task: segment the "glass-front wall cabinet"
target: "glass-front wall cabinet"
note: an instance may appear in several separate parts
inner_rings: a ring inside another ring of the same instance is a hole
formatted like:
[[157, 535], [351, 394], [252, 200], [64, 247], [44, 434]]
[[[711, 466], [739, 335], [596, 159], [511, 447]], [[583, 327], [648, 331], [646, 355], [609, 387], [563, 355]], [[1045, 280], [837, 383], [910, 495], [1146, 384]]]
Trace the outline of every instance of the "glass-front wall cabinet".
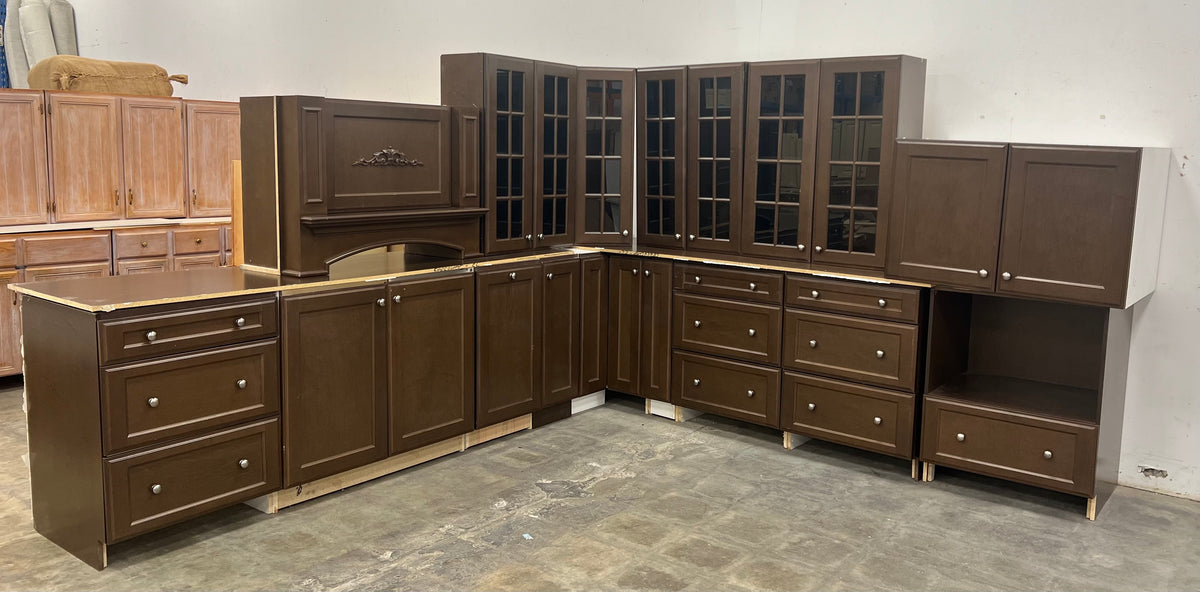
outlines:
[[582, 90], [577, 105], [581, 127], [577, 146], [582, 157], [578, 159], [580, 191], [583, 206], [577, 214], [576, 238], [579, 244], [616, 245], [630, 245], [633, 237], [633, 174], [633, 128], [635, 104], [635, 77], [633, 69], [597, 69], [579, 68], [578, 83]]
[[573, 182], [574, 173], [571, 169], [572, 155], [575, 150], [572, 141], [574, 137], [571, 118], [575, 108], [576, 68], [571, 66], [538, 62], [535, 67], [537, 116], [536, 125], [537, 157], [535, 178], [538, 182], [535, 191], [536, 212], [534, 218], [536, 230], [534, 246], [568, 244], [573, 241], [575, 220], [573, 214], [577, 192]]
[[529, 156], [533, 146], [533, 121], [528, 117], [534, 96], [534, 70], [532, 61], [493, 57], [488, 82], [493, 107], [487, 124], [491, 141], [487, 184], [491, 203], [488, 216], [488, 252], [497, 252], [526, 249], [533, 246], [533, 231], [535, 224], [532, 209], [532, 160]]
[[687, 248], [731, 252], [738, 252], [738, 243], [732, 239], [740, 219], [742, 166], [741, 158], [745, 76], [745, 64], [688, 67], [688, 104], [696, 106], [688, 112], [688, 160]]
[[740, 238], [742, 253], [808, 261], [812, 222], [814, 160], [816, 139], [817, 86], [819, 82], [819, 61], [794, 61], [790, 62], [754, 63], [749, 66], [747, 97], [747, 126], [745, 139], [744, 200]]
[[686, 180], [685, 138], [687, 115], [686, 68], [677, 68], [641, 70], [637, 71], [639, 160], [638, 173], [639, 203], [638, 214], [639, 224], [638, 247], [683, 249], [686, 218], [685, 196]]

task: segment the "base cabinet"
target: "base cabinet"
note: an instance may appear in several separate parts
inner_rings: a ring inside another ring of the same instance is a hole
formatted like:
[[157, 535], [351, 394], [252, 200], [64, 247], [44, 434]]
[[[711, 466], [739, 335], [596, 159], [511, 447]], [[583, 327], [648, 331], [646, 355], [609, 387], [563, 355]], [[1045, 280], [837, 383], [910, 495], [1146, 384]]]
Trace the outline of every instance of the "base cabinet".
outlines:
[[612, 257], [609, 262], [609, 326], [608, 359], [609, 372], [608, 388], [646, 398], [669, 401], [671, 385], [671, 304], [672, 262], [628, 257]]
[[580, 262], [575, 259], [557, 262], [547, 262], [543, 264], [543, 311], [541, 349], [542, 385], [542, 407], [568, 401], [580, 395], [579, 359], [580, 355], [581, 306], [580, 287]]
[[581, 383], [580, 394], [589, 394], [606, 388], [608, 379], [608, 337], [609, 333], [608, 316], [609, 295], [608, 290], [608, 263], [604, 255], [594, 254], [581, 257], [581, 288], [580, 377]]
[[531, 265], [513, 266], [476, 274], [479, 374], [478, 372], [476, 425], [480, 428], [536, 411], [541, 405], [541, 366], [540, 351], [542, 315], [541, 290], [541, 266], [535, 263]]
[[903, 458], [913, 458], [913, 423], [915, 404], [915, 395], [834, 380], [786, 372], [783, 379], [781, 410], [783, 430]]

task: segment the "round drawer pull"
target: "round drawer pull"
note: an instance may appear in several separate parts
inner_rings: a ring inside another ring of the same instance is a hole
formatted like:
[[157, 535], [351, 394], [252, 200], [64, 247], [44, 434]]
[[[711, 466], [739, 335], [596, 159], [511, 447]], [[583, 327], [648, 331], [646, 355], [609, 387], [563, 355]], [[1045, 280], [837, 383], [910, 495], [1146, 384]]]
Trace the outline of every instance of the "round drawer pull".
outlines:
[[750, 329], [748, 330], [748, 334], [751, 338], [752, 337], [756, 336], [756, 330], [754, 329]]
[[985, 269], [980, 269], [979, 271], [978, 269], [978, 274], [981, 278], [985, 278], [988, 277], [988, 271]]
[[510, 272], [508, 276], [510, 280], [516, 280], [517, 278], [517, 273], [515, 272]]
[[646, 268], [643, 272], [644, 276], [649, 277], [651, 274], [651, 270], [647, 269]]
[[814, 340], [809, 340], [809, 344], [810, 348], [815, 348], [819, 345], [818, 344], [817, 340], [813, 339]]
[[798, 250], [800, 251], [804, 251], [806, 248], [807, 247], [803, 244], [799, 244], [798, 246]]
[[676, 233], [675, 236], [675, 240], [679, 241], [682, 237], [682, 235], [678, 233]]
[[148, 242], [146, 241], [141, 241], [140, 246], [143, 248], [147, 248], [148, 246]]
[[811, 297], [814, 299], [819, 299], [821, 293], [817, 290], [812, 290], [811, 293]]
[[196, 238], [195, 240], [195, 244], [200, 245], [198, 244], [202, 244], [202, 239], [200, 238]]
[[546, 275], [546, 279], [549, 280], [553, 280], [554, 274], [552, 273], [547, 273]]
[[1052, 459], [1053, 457], [1053, 452], [1049, 450], [1045, 450], [1043, 453], [1043, 457], [1048, 460]]
[[964, 442], [966, 438], [965, 434], [963, 433], [957, 433], [955, 439], [956, 437], [956, 441], [960, 442]]
[[161, 493], [163, 489], [161, 484], [152, 484], [149, 488], [152, 494], [157, 495]]
[[694, 386], [698, 386], [701, 384], [701, 380], [698, 378], [694, 378], [693, 381], [692, 380]]
[[751, 398], [754, 396], [754, 390], [747, 390], [747, 396]]
[[152, 396], [147, 399], [147, 405], [152, 408], [157, 408], [160, 403], [159, 397]]
[[629, 230], [627, 229], [621, 231], [622, 236], [629, 236]]
[[238, 317], [234, 322], [235, 326], [239, 328], [244, 327], [246, 323], [246, 321], [244, 317]]
[[398, 295], [393, 295], [392, 300], [394, 303], [398, 304], [400, 303], [402, 299], [401, 295], [397, 294]]
[[156, 330], [151, 330], [146, 332], [145, 336], [146, 340], [152, 342], [156, 340], [158, 336]]
[[242, 469], [248, 469], [250, 465], [250, 463], [248, 459], [243, 459], [238, 460], [238, 466]]
[[816, 403], [809, 403], [807, 406], [808, 410], [811, 412], [815, 411], [816, 407]]
[[246, 379], [239, 379], [235, 382], [236, 386], [239, 390], [243, 390], [247, 387], [247, 383], [248, 384]]
[[695, 320], [694, 322], [694, 326], [697, 328], [701, 327], [701, 323], [702, 324], [700, 320]]
[[819, 246], [815, 246], [814, 249], [817, 254], [819, 254], [823, 251], [823, 247]]
[[873, 424], [877, 426], [881, 425], [882, 423], [882, 418], [880, 417], [874, 417], [873, 420]]
[[639, 271], [637, 268], [633, 268], [635, 269], [632, 269], [632, 273], [635, 275], [639, 273]]
[[536, 235], [538, 240], [543, 240], [545, 237], [544, 233], [540, 233]]
[[696, 275], [698, 276], [694, 276], [694, 283], [699, 284], [702, 282], [701, 277], [701, 276]]
[[885, 357], [885, 353], [884, 350], [878, 350], [874, 353], [878, 359], [881, 359]]
[[386, 303], [386, 301], [384, 298], [381, 298], [377, 299], [376, 304], [380, 307], [384, 307]]
[[696, 237], [694, 234], [689, 234], [688, 236], [688, 240], [690, 241], [694, 241]]
[[755, 282], [751, 282], [750, 281], [749, 286], [750, 291], [756, 291], [757, 289], [757, 285]]
[[1012, 275], [1008, 272], [1004, 272], [1000, 275], [1004, 281], [1008, 281], [1012, 279]]
[[887, 300], [882, 298], [878, 300], [878, 304], [880, 308], [886, 308], [887, 304]]

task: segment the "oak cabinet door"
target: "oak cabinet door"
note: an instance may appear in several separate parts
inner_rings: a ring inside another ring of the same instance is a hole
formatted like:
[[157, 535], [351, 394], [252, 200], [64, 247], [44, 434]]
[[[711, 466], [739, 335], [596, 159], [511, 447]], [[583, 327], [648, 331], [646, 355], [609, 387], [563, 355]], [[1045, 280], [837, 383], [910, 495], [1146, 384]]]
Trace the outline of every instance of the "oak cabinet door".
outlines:
[[683, 249], [686, 218], [686, 153], [687, 92], [686, 67], [637, 70], [637, 105], [638, 145], [639, 245], [662, 248]]
[[4, 295], [0, 299], [0, 376], [7, 376], [21, 373], [23, 361], [20, 348], [21, 328], [20, 308], [18, 302], [18, 294], [7, 290], [8, 285], [23, 282], [21, 270], [10, 269], [5, 271], [0, 271], [0, 290], [4, 290]]
[[600, 254], [591, 254], [583, 257], [581, 261], [581, 332], [580, 377], [581, 381], [580, 394], [588, 394], [606, 389], [608, 378], [608, 337], [609, 333], [608, 316], [609, 297], [608, 290], [608, 267], [605, 256]]
[[467, 274], [458, 276], [396, 283], [388, 288], [390, 453], [394, 454], [411, 450], [471, 431], [475, 426], [475, 296], [474, 275]]
[[477, 388], [476, 427], [480, 428], [533, 412], [541, 406], [541, 342], [542, 320], [541, 265], [534, 264], [510, 267], [477, 274], [478, 369]]
[[611, 257], [608, 266], [608, 313], [609, 317], [608, 334], [608, 372], [607, 387], [620, 392], [636, 395], [640, 394], [639, 376], [642, 304], [641, 287], [642, 260], [630, 257]]
[[671, 311], [672, 263], [665, 260], [642, 260], [640, 333], [639, 394], [647, 398], [669, 401], [671, 388]]
[[543, 311], [541, 347], [542, 385], [542, 407], [568, 401], [580, 395], [580, 304], [580, 263], [578, 259], [543, 263], [542, 293]]
[[45, 113], [44, 95], [42, 91], [25, 91], [7, 90], [0, 94], [0, 146], [5, 147], [0, 152], [0, 213], [0, 225], [43, 223], [49, 220], [49, 181], [47, 169]]
[[230, 216], [233, 189], [232, 161], [240, 159], [240, 114], [238, 104], [201, 101], [184, 101], [187, 135], [187, 150], [188, 216], [196, 217]]
[[61, 222], [103, 220], [121, 218], [124, 214], [124, 184], [121, 159], [121, 117], [118, 98], [113, 96], [80, 94], [67, 92], [48, 92], [50, 142], [48, 150], [53, 221]]
[[745, 64], [737, 64], [692, 67], [688, 68], [687, 159], [688, 173], [687, 202], [688, 232], [686, 248], [737, 253], [742, 194], [742, 148], [745, 80]]
[[577, 72], [579, 91], [576, 103], [577, 139], [577, 183], [582, 206], [576, 213], [576, 242], [582, 244], [615, 245], [631, 245], [633, 238], [633, 143], [635, 70], [629, 69], [609, 69], [581, 68]]
[[384, 287], [380, 286], [284, 297], [283, 302], [283, 349], [284, 487], [291, 487], [383, 459], [388, 455], [387, 428], [387, 312]]
[[186, 214], [185, 193], [183, 104], [180, 99], [139, 97], [135, 98], [121, 98], [122, 146], [126, 193], [126, 218], [162, 218], [181, 217]]

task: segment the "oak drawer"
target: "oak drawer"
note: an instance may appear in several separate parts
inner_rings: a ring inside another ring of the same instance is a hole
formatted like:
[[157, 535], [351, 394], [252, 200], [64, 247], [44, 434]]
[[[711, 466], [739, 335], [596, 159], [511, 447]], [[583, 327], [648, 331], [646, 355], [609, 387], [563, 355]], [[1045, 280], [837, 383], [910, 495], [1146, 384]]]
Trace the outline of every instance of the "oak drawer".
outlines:
[[783, 430], [904, 458], [913, 458], [914, 395], [788, 372], [784, 374], [781, 398], [781, 418]]
[[788, 275], [786, 286], [786, 305], [808, 309], [850, 314], [917, 324], [919, 318], [920, 298], [920, 289], [858, 282], [833, 280], [800, 275]]
[[278, 342], [272, 340], [103, 369], [102, 401], [105, 451], [109, 453], [200, 430], [219, 427], [278, 412], [280, 406]]
[[178, 255], [198, 253], [220, 252], [222, 248], [221, 241], [221, 227], [216, 226], [187, 229], [177, 229], [173, 231], [173, 239], [174, 253]]
[[273, 298], [267, 299], [182, 310], [160, 314], [102, 321], [99, 329], [102, 363], [149, 357], [270, 337], [277, 333], [277, 301]]
[[674, 274], [674, 289], [681, 292], [780, 305], [783, 292], [783, 278], [781, 273], [759, 272], [711, 265], [691, 264], [676, 264]]
[[674, 294], [674, 317], [673, 346], [682, 349], [726, 356], [747, 361], [768, 364], [779, 364], [782, 312], [779, 306], [759, 305], [690, 295]]
[[116, 275], [122, 276], [149, 273], [158, 273], [165, 272], [170, 270], [170, 260], [166, 257], [159, 257], [155, 258], [133, 259], [120, 260], [116, 261]]
[[108, 539], [113, 542], [277, 490], [281, 487], [279, 423], [277, 417], [267, 420], [167, 446], [107, 461], [106, 472]]
[[111, 265], [108, 261], [97, 263], [82, 263], [40, 266], [33, 266], [25, 268], [25, 281], [29, 282], [63, 280], [89, 278], [107, 277], [111, 275]]
[[168, 232], [164, 230], [122, 230], [113, 232], [115, 257], [119, 259], [143, 257], [160, 257], [168, 255]]
[[924, 461], [1074, 494], [1090, 497], [1094, 495], [1097, 436], [1096, 426], [1056, 420], [957, 402], [935, 397], [926, 397], [923, 414], [921, 457]]
[[23, 237], [25, 266], [48, 265], [82, 262], [109, 261], [112, 253], [109, 232], [56, 233]]
[[777, 428], [779, 427], [779, 398], [780, 370], [684, 352], [676, 351], [673, 357], [673, 369], [672, 404]]
[[788, 309], [785, 313], [784, 327], [783, 364], [786, 368], [913, 392], [915, 387], [918, 330], [916, 326], [830, 314]]
[[13, 238], [0, 240], [0, 268], [13, 268], [17, 266], [16, 247], [17, 240]]
[[212, 253], [210, 254], [204, 254], [180, 256], [174, 257], [172, 269], [176, 271], [183, 271], [200, 268], [215, 268], [221, 266], [221, 253]]

